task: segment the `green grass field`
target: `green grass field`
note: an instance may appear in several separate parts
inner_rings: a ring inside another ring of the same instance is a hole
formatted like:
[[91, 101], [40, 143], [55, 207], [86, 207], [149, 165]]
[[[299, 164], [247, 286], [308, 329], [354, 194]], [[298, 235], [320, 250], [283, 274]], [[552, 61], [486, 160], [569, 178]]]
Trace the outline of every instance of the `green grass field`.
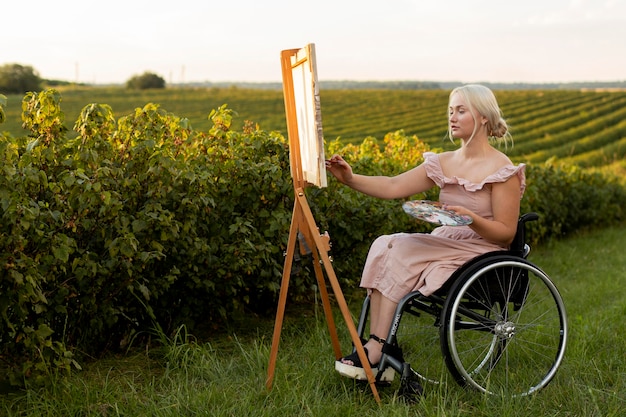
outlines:
[[[487, 396], [464, 390], [452, 382], [438, 386], [425, 386], [425, 396], [419, 403], [408, 404], [397, 398], [394, 387], [380, 388], [381, 404], [376, 403], [368, 387], [340, 377], [333, 369], [333, 354], [321, 306], [288, 305], [273, 387], [269, 392], [264, 388], [274, 321], [248, 318], [203, 339], [181, 333], [166, 342], [164, 347], [152, 350], [138, 345], [126, 356], [105, 358], [88, 364], [83, 371], [66, 380], [59, 380], [47, 389], [8, 393], [0, 396], [0, 414], [10, 416], [354, 416], [366, 415], [401, 416], [622, 416], [626, 405], [626, 359], [624, 355], [624, 342], [626, 306], [626, 260], [623, 256], [623, 248], [626, 244], [626, 225], [618, 228], [589, 232], [533, 250], [529, 259], [544, 269], [560, 289], [567, 308], [570, 335], [565, 360], [550, 385], [533, 396], [513, 399]], [[337, 321], [344, 351], [349, 349], [349, 337], [339, 315]], [[358, 314], [361, 293], [348, 297], [354, 314]]]

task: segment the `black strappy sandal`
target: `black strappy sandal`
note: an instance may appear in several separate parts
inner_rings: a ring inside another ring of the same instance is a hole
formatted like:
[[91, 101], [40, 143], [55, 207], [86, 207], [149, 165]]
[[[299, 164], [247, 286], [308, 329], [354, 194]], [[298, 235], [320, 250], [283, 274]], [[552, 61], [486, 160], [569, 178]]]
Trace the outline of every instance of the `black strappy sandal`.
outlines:
[[[340, 359], [335, 362], [335, 369], [340, 375], [357, 380], [367, 380], [367, 376], [364, 369], [361, 361], [356, 350], [354, 352]], [[373, 374], [379, 382], [392, 382], [396, 373], [393, 368], [387, 367], [378, 379], [378, 364], [370, 364]], [[385, 339], [382, 339], [377, 336], [372, 334], [370, 338], [382, 344], [386, 343]], [[364, 350], [367, 357], [369, 351], [365, 347]], [[343, 362], [346, 361], [350, 361], [354, 365], [351, 365]]]

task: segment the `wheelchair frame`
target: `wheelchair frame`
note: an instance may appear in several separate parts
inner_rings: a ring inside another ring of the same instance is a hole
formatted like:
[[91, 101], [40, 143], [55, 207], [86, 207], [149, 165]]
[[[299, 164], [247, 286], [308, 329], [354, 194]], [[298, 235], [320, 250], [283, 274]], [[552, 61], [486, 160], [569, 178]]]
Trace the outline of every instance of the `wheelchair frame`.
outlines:
[[[526, 259], [531, 249], [525, 241], [525, 223], [539, 219], [537, 213], [527, 213], [520, 217], [515, 238], [509, 250], [490, 252], [472, 259], [459, 268], [436, 294], [426, 297], [416, 291], [407, 294], [398, 304], [383, 350], [383, 355], [378, 366], [377, 383], [389, 366], [400, 374], [400, 394], [413, 395], [421, 393], [421, 382], [439, 384], [450, 374], [458, 384], [486, 393], [510, 396], [523, 396], [531, 394], [545, 387], [553, 378], [564, 357], [568, 332], [565, 306], [557, 288], [543, 271]], [[366, 331], [370, 302], [368, 295], [362, 305], [357, 332], [362, 339]], [[441, 355], [437, 359], [435, 350], [437, 339]], [[420, 369], [412, 365], [411, 361], [419, 362]], [[404, 345], [404, 350], [399, 347], [398, 338]]]

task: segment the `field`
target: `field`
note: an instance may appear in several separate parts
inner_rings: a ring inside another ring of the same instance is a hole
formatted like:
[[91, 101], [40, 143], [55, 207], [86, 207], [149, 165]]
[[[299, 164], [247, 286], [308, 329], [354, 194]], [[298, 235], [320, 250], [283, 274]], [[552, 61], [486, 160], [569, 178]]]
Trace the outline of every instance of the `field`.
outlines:
[[[65, 380], [52, 377], [48, 387], [19, 390], [0, 384], [0, 416], [114, 416], [247, 415], [270, 416], [366, 415], [511, 416], [541, 415], [558, 416], [619, 416], [626, 405], [626, 366], [621, 335], [626, 331], [623, 317], [626, 312], [623, 247], [626, 243], [625, 224], [610, 229], [581, 231], [565, 240], [555, 239], [533, 248], [530, 259], [555, 280], [567, 307], [570, 336], [565, 361], [551, 384], [537, 395], [511, 400], [465, 391], [453, 383], [426, 387], [426, 395], [418, 404], [404, 404], [391, 388], [382, 391], [382, 404], [376, 404], [367, 388], [341, 378], [333, 371], [332, 350], [319, 303], [289, 303], [273, 391], [264, 390], [273, 320], [250, 314], [221, 327], [211, 327], [209, 334], [187, 334], [182, 326], [177, 334], [164, 334], [156, 329], [142, 329], [151, 336], [147, 342], [133, 340], [125, 354], [95, 358]], [[515, 146], [507, 150], [514, 160], [538, 164], [551, 158], [595, 169], [617, 170], [624, 176], [626, 92], [531, 90], [496, 92], [515, 139]], [[328, 90], [322, 92], [325, 138], [357, 143], [369, 135], [381, 139], [386, 133], [401, 129], [437, 148], [454, 147], [445, 140], [447, 91]], [[261, 129], [285, 132], [284, 109], [281, 92], [273, 90], [217, 89], [173, 89], [140, 92], [109, 88], [63, 89], [63, 103], [68, 129], [84, 106], [95, 102], [110, 105], [119, 118], [148, 103], [158, 103], [168, 111], [188, 118], [196, 129], [205, 130], [212, 124], [206, 119], [211, 110], [225, 103], [238, 113], [234, 128], [242, 127], [246, 119], [258, 123]], [[20, 128], [20, 96], [10, 96], [6, 121], [0, 128], [14, 136], [26, 135]], [[347, 294], [354, 315], [358, 314], [362, 293]], [[345, 327], [338, 320], [344, 352], [350, 345]], [[591, 200], [588, 192], [581, 192], [585, 202]], [[22, 179], [5, 170], [8, 178]]]
[[[626, 153], [626, 91], [528, 90], [495, 91], [514, 138], [514, 146], [505, 151], [517, 162], [542, 162], [552, 157], [584, 167], [619, 167]], [[432, 147], [447, 149], [455, 146], [444, 139], [446, 131], [447, 90], [322, 90], [321, 95], [324, 135], [327, 142], [339, 138], [345, 142], [359, 142], [369, 136], [382, 140], [385, 134], [401, 129], [410, 135], [415, 135]], [[239, 129], [246, 120], [256, 122], [262, 130], [286, 132], [286, 127], [282, 92], [278, 90], [252, 90], [233, 87], [227, 88], [167, 89], [163, 90], [133, 91], [120, 88], [78, 88], [62, 90], [62, 108], [66, 114], [66, 125], [70, 130], [81, 109], [89, 103], [110, 104], [117, 118], [149, 103], [159, 103], [163, 109], [190, 120], [194, 128], [202, 130], [211, 126], [207, 117], [211, 110], [225, 104], [238, 113], [234, 126]], [[26, 133], [20, 128], [21, 96], [10, 96], [6, 110], [7, 120], [0, 128], [17, 137]]]

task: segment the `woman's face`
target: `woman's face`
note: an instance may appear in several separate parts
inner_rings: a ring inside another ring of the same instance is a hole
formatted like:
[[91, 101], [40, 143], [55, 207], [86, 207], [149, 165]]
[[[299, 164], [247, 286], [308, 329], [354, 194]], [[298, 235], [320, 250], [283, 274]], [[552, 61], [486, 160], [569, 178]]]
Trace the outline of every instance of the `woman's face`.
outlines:
[[463, 97], [461, 94], [456, 93], [450, 98], [449, 107], [449, 128], [453, 138], [462, 139], [469, 139], [473, 135], [475, 127], [477, 121], [481, 119], [477, 113], [472, 114]]

